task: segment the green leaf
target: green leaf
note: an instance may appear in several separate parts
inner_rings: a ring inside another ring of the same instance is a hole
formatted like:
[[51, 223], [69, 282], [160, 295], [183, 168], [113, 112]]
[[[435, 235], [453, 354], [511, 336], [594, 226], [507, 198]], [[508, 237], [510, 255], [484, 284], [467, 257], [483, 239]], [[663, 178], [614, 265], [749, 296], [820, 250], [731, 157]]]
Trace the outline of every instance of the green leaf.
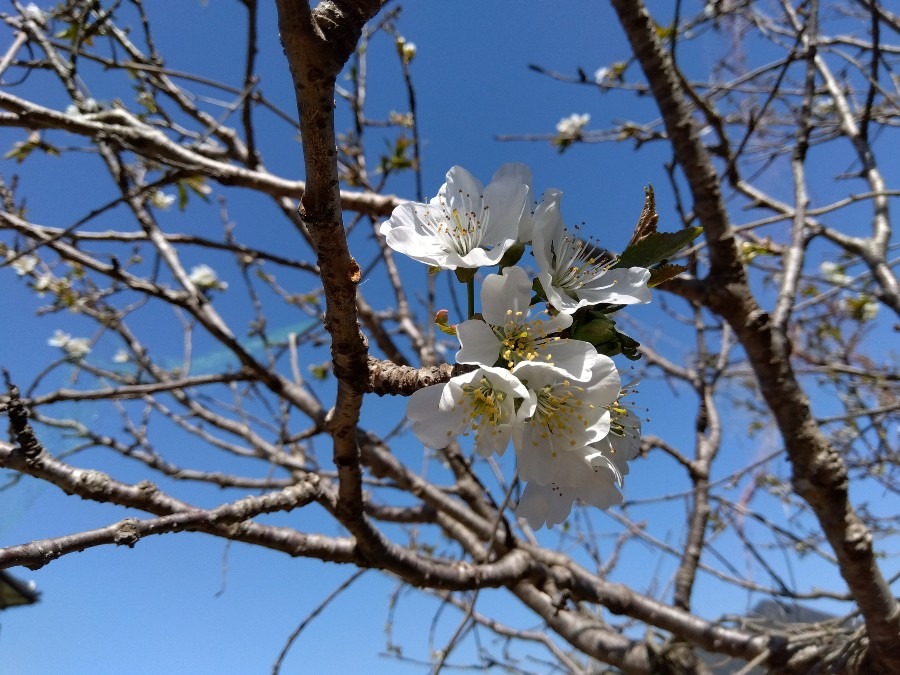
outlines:
[[206, 202], [210, 201], [208, 196], [211, 191], [209, 187], [205, 185], [205, 178], [202, 176], [190, 176], [181, 179], [176, 183], [176, 187], [178, 194], [178, 201], [179, 209], [183, 211], [187, 206], [189, 197], [188, 188]]
[[15, 159], [17, 163], [22, 163], [31, 153], [36, 148], [36, 144], [28, 142], [15, 143], [11, 150], [4, 155], [4, 159]]
[[56, 33], [55, 37], [59, 39], [67, 40], [74, 45], [80, 38], [83, 45], [88, 46], [93, 46], [93, 34], [102, 35], [107, 32], [101, 27], [97, 28], [96, 24], [90, 27], [78, 21], [67, 24], [66, 28]]
[[180, 182], [176, 184], [176, 188], [178, 195], [178, 200], [179, 210], [184, 211], [188, 203], [189, 196], [187, 191], [183, 184]]
[[672, 257], [689, 244], [702, 232], [702, 227], [689, 227], [676, 232], [652, 232], [639, 241], [628, 246], [622, 254], [614, 267], [618, 268], [627, 267], [647, 267]]
[[645, 200], [643, 208], [631, 238], [625, 249], [647, 237], [651, 233], [656, 232], [659, 218], [655, 205], [655, 196], [652, 184], [645, 187]]
[[4, 155], [4, 159], [15, 159], [16, 162], [21, 164], [35, 150], [40, 150], [51, 156], [59, 156], [61, 152], [54, 146], [42, 141], [38, 137], [38, 141], [31, 138], [27, 141], [16, 143], [9, 152]]
[[651, 275], [648, 283], [648, 287], [655, 287], [678, 276], [680, 274], [688, 269], [685, 265], [665, 264], [651, 270]]

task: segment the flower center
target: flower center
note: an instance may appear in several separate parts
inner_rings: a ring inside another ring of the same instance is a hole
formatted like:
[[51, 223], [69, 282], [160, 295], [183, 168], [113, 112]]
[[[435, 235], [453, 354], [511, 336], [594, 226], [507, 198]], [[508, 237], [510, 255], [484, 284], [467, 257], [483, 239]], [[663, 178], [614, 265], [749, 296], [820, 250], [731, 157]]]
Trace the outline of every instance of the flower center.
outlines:
[[431, 232], [442, 241], [447, 249], [463, 256], [480, 246], [489, 221], [489, 207], [484, 204], [483, 196], [479, 196], [473, 199], [471, 195], [460, 192], [458, 197], [462, 203], [463, 210], [457, 207], [450, 208], [445, 200], [441, 198], [440, 205], [442, 213], [438, 218], [429, 212], [428, 218], [422, 219], [430, 226]]
[[[540, 429], [539, 434], [540, 439], [561, 441], [573, 448], [576, 444], [575, 434], [591, 425], [580, 411], [584, 403], [580, 394], [584, 393], [584, 388], [567, 380], [551, 385], [547, 385], [536, 391], [536, 408], [531, 423]], [[550, 443], [551, 456], [556, 456], [556, 444]], [[536, 436], [533, 443], [539, 444]], [[594, 404], [587, 404], [592, 409]]]
[[[546, 350], [548, 343], [560, 340], [558, 336], [548, 337], [544, 321], [537, 319], [529, 319], [527, 313], [509, 309], [506, 313], [506, 323], [502, 326], [493, 326], [493, 331], [501, 343], [500, 355], [506, 362], [508, 368], [512, 369], [517, 363], [525, 361], [530, 362], [541, 356], [544, 361], [552, 364], [552, 354]], [[547, 310], [542, 310], [541, 314], [546, 314]]]
[[480, 427], [486, 426], [493, 429], [506, 422], [508, 414], [503, 405], [506, 398], [506, 393], [500, 390], [496, 390], [486, 377], [482, 377], [477, 383], [463, 385], [464, 396], [462, 402], [468, 409], [471, 429], [477, 432]]
[[566, 232], [562, 237], [551, 242], [551, 251], [555, 285], [565, 290], [571, 295], [578, 289], [604, 274], [610, 261], [603, 258], [594, 257], [595, 247]]

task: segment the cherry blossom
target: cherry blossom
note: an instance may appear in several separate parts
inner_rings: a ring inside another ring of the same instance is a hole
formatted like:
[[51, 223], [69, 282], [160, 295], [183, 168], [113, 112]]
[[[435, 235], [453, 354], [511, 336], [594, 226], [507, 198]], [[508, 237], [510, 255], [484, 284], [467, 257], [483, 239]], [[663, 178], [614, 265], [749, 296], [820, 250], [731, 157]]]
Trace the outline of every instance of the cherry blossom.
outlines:
[[565, 455], [603, 439], [610, 431], [611, 415], [608, 407], [615, 403], [620, 390], [620, 379], [617, 369], [609, 357], [595, 353], [590, 360], [590, 379], [584, 382], [573, 380], [558, 368], [523, 362], [511, 371], [526, 385], [530, 399], [520, 406], [520, 417], [525, 420], [516, 426], [513, 438], [518, 460], [518, 474], [522, 480], [548, 484], [558, 480], [567, 467]]
[[412, 430], [424, 445], [436, 449], [445, 448], [457, 435], [473, 433], [475, 437], [475, 448], [479, 454], [486, 457], [494, 453], [502, 454], [509, 443], [514, 425], [518, 420], [514, 401], [526, 398], [528, 393], [523, 384], [505, 368], [482, 367], [470, 372], [453, 378], [446, 383], [431, 386], [417, 391], [410, 397], [407, 407], [407, 417], [412, 424]]
[[498, 170], [490, 184], [486, 187], [459, 165], [451, 168], [437, 196], [427, 204], [409, 202], [396, 206], [389, 220], [381, 224], [380, 231], [391, 248], [425, 264], [446, 269], [471, 268], [496, 265], [508, 249], [517, 242], [521, 220], [530, 218], [529, 202], [530, 186], [523, 182], [525, 175], [518, 165], [507, 165]]
[[67, 356], [72, 359], [79, 360], [91, 352], [90, 340], [87, 338], [74, 338], [70, 334], [58, 329], [54, 331], [54, 335], [48, 341], [48, 345], [58, 347], [64, 350]]
[[190, 281], [201, 290], [225, 290], [228, 286], [227, 282], [219, 280], [216, 272], [209, 266], [205, 264], [201, 264], [192, 268], [189, 277]]
[[615, 261], [603, 259], [593, 245], [580, 239], [568, 231], [563, 223], [560, 211], [561, 191], [545, 191], [544, 200], [534, 213], [534, 234], [532, 243], [535, 260], [542, 271], [537, 277], [549, 302], [561, 312], [573, 313], [582, 306], [604, 303], [623, 305], [650, 302], [650, 291], [647, 284], [650, 277], [650, 270], [640, 267], [611, 269], [610, 264]]
[[492, 366], [500, 364], [511, 369], [521, 362], [536, 362], [555, 366], [577, 381], [590, 378], [590, 357], [596, 352], [590, 344], [576, 340], [560, 339], [556, 334], [571, 325], [573, 318], [564, 314], [550, 316], [546, 309], [540, 310], [530, 306], [532, 283], [525, 271], [519, 267], [506, 267], [501, 274], [488, 275], [481, 286], [482, 318], [465, 321], [457, 327], [457, 333], [462, 347], [455, 357], [458, 363]]
[[526, 519], [533, 529], [538, 529], [545, 524], [549, 527], [563, 522], [568, 516], [575, 501], [579, 499], [598, 508], [605, 509], [622, 502], [622, 496], [616, 486], [621, 482], [612, 460], [601, 450], [589, 446], [563, 453], [558, 458], [558, 479], [544, 484], [533, 480], [526, 484], [516, 510], [517, 515]]

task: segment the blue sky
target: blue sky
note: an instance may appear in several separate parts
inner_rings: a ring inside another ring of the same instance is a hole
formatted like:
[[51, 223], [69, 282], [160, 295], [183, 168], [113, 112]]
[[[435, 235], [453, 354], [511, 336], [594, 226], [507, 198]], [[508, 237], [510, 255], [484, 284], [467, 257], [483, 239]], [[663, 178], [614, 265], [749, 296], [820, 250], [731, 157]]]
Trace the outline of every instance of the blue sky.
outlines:
[[[426, 193], [434, 194], [449, 167], [458, 163], [486, 181], [503, 162], [523, 161], [532, 167], [538, 192], [551, 186], [565, 190], [564, 212], [567, 222], [580, 222], [608, 248], [622, 249], [642, 206], [644, 185], [657, 185], [662, 229], [678, 229], [662, 163], [669, 157], [664, 144], [634, 153], [630, 144], [579, 145], [562, 154], [546, 142], [496, 142], [498, 134], [552, 133], [557, 120], [572, 113], [591, 113], [593, 129], [627, 118], [644, 121], [654, 118], [652, 102], [625, 94], [557, 83], [528, 69], [529, 63], [570, 74], [580, 65], [588, 74], [627, 57], [628, 49], [604, 2], [414, 2], [404, 9], [397, 28], [419, 48], [412, 66], [419, 102]], [[67, 557], [37, 571], [13, 570], [19, 577], [34, 581], [44, 596], [40, 605], [0, 613], [0, 671], [25, 675], [49, 673], [267, 673], [292, 629], [356, 568], [290, 558], [197, 534], [181, 534], [143, 540], [134, 549], [100, 548]], [[376, 656], [384, 651], [388, 596], [397, 582], [369, 571], [309, 626], [290, 653], [281, 672], [422, 672], [425, 667]], [[243, 24], [240, 3], [157, 0], [147, 7], [157, 26], [157, 43], [170, 67], [238, 83], [243, 62], [233, 57]], [[36, 481], [26, 479], [13, 491], [0, 492], [0, 546], [109, 524], [123, 517], [123, 511], [70, 498]], [[5, 161], [2, 174], [21, 171], [32, 218], [50, 225], [67, 223], [112, 189], [52, 158], [37, 158], [21, 167]], [[1, 293], [0, 316], [18, 316], [16, 326], [0, 333], [0, 360], [19, 382], [29, 381], [56, 352], [44, 343], [57, 327], [78, 334], [78, 316], [33, 317], [39, 301], [25, 293]], [[684, 410], [695, 410], [692, 396], [651, 378], [641, 385], [638, 405], [648, 409], [648, 431], [691, 447], [691, 427], [683, 423]], [[271, 3], [262, 3], [261, 90], [286, 112], [295, 110], [291, 87], [278, 40]], [[383, 36], [370, 48], [369, 112], [374, 118], [403, 107], [398, 64]], [[429, 624], [438, 602], [406, 593], [395, 615], [395, 639], [412, 658], [428, 659]], [[267, 167], [283, 176], [302, 177], [300, 149], [286, 124], [263, 116], [261, 142]], [[634, 464], [625, 490], [628, 500], [648, 499], [686, 486], [673, 485], [672, 461], [660, 457]], [[767, 432], [753, 438], [737, 433], [715, 470], [718, 477], [777, 448], [778, 440]], [[239, 228], [258, 227], [258, 241], [275, 251], [284, 244], [285, 230], [264, 227], [267, 216], [252, 200], [231, 199], [228, 212]], [[667, 583], [673, 562], [649, 550], [620, 578], [640, 589]], [[685, 355], [691, 346], [651, 307], [629, 312], [647, 333]], [[654, 522], [656, 534], [677, 548], [683, 517], [670, 503], [643, 507], [639, 515]], [[538, 622], [499, 592], [484, 592], [481, 602], [520, 627], [534, 627]], [[702, 611], [709, 617], [753, 604], [752, 596], [715, 597], [717, 585], [702, 580], [697, 592], [711, 598]], [[370, 422], [381, 431], [390, 430], [403, 414], [396, 401], [372, 400], [365, 409]], [[174, 229], [216, 227], [215, 208], [167, 214]], [[140, 466], [88, 452], [80, 461], [96, 461], [122, 480], [141, 480]], [[323, 526], [317, 514], [303, 511], [272, 519], [302, 529]], [[49, 105], [65, 106], [60, 92], [39, 89], [40, 79], [19, 90]], [[408, 434], [396, 442], [398, 455], [420, 463], [421, 449]], [[812, 565], [804, 569], [812, 585], [835, 586], [829, 569]], [[98, 406], [84, 405], [77, 412], [83, 421], [114, 425]], [[437, 623], [437, 648], [453, 633], [458, 619], [450, 612]], [[401, 263], [413, 286], [425, 278], [418, 263]], [[158, 336], [160, 347], [179, 355], [180, 337]], [[22, 136], [20, 131], [2, 129], [0, 145], [5, 150]], [[293, 326], [303, 318], [288, 314], [270, 317], [274, 326]], [[711, 47], [686, 68], [699, 67], [722, 51]], [[411, 181], [397, 181], [390, 190], [412, 197]], [[99, 89], [91, 93], [99, 100], [121, 96], [120, 91]], [[218, 353], [200, 340], [197, 351], [213, 361]], [[197, 500], [215, 500], [217, 492], [197, 490]], [[9, 270], [3, 270], [4, 284], [16, 284]], [[772, 186], [785, 178], [773, 169]], [[189, 262], [221, 262], [201, 255], [194, 261]], [[542, 539], [551, 544], [557, 535], [550, 531]]]

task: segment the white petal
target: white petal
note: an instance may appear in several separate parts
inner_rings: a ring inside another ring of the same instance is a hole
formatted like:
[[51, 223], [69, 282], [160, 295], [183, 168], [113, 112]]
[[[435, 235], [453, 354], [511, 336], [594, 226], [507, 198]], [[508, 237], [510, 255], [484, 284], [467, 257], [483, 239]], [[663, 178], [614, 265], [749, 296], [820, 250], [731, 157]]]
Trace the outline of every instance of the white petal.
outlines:
[[439, 191], [438, 196], [431, 200], [431, 204], [446, 205], [449, 210], [457, 209], [462, 212], [468, 211], [473, 200], [480, 200], [484, 192], [483, 184], [464, 168], [459, 166], [454, 166], [446, 173], [446, 181]]
[[516, 266], [504, 268], [501, 275], [493, 274], [486, 277], [482, 285], [481, 297], [482, 301], [482, 315], [487, 323], [496, 326], [502, 326], [507, 322], [507, 311], [528, 313], [531, 296], [532, 284], [525, 270]]
[[456, 434], [462, 431], [460, 415], [451, 410], [447, 411], [440, 410], [439, 403], [445, 388], [446, 384], [440, 384], [421, 389], [413, 393], [408, 401], [406, 414], [411, 423], [413, 431], [417, 437], [425, 446], [436, 449], [444, 448], [451, 442]]
[[443, 218], [443, 211], [425, 204], [404, 203], [395, 208], [390, 219], [381, 224], [379, 230], [391, 248], [425, 264], [444, 267], [448, 252], [442, 238], [425, 226], [425, 219], [430, 218]]
[[504, 424], [488, 429], [480, 429], [476, 436], [475, 450], [483, 457], [490, 457], [494, 452], [499, 455], [503, 455], [510, 441], [512, 430], [512, 426], [508, 424]]
[[518, 226], [518, 241], [524, 243], [531, 242], [533, 227], [533, 219], [530, 206], [534, 203], [533, 178], [531, 170], [527, 165], [520, 163], [509, 163], [501, 166], [492, 178], [492, 183], [510, 181], [527, 186], [525, 205]]
[[650, 275], [649, 270], [639, 267], [611, 269], [607, 271], [601, 276], [579, 289], [577, 293], [582, 300], [582, 304], [608, 303], [613, 304], [627, 304], [646, 303], [650, 302], [650, 290], [647, 285]]
[[550, 189], [544, 192], [542, 203], [536, 209], [533, 216], [533, 236], [532, 243], [534, 256], [537, 263], [542, 272], [550, 272], [553, 268], [551, 254], [551, 243], [558, 233], [564, 229], [560, 208], [560, 202], [563, 193], [558, 190]]
[[498, 361], [501, 343], [488, 325], [483, 320], [467, 320], [457, 326], [457, 335], [462, 348], [456, 353], [456, 359], [458, 363], [492, 366]]
[[530, 216], [529, 187], [515, 179], [507, 178], [500, 181], [490, 183], [484, 190], [484, 200], [487, 207], [485, 215], [491, 231], [496, 237], [511, 238], [515, 241], [519, 238], [520, 223], [523, 219], [526, 211]]
[[560, 293], [553, 283], [551, 273], [543, 272], [538, 275], [538, 279], [550, 304], [559, 311], [568, 314], [572, 314], [581, 306], [588, 303], [585, 302], [579, 303], [579, 300], [572, 298], [564, 293]]
[[[595, 348], [586, 341], [563, 339], [550, 344], [546, 351], [541, 353], [540, 360], [532, 361], [533, 365], [547, 364], [564, 372], [568, 377], [580, 381], [588, 381], [591, 376], [591, 367], [597, 354]], [[558, 316], [566, 316], [571, 324], [571, 316], [562, 314]]]
[[[483, 248], [474, 248], [462, 256], [452, 252], [447, 258], [449, 262], [457, 267], [475, 268], [484, 267], [490, 267], [498, 265], [505, 252], [516, 243], [515, 238], [495, 239], [486, 237], [482, 239], [482, 246], [491, 246], [490, 250]], [[451, 266], [447, 269], [456, 269]]]
[[542, 486], [532, 483], [528, 483], [523, 491], [520, 501], [516, 509], [516, 514], [527, 519], [532, 529], [539, 529], [546, 523], [549, 528], [564, 521], [571, 511], [573, 499], [565, 489], [555, 491], [549, 486]]
[[497, 170], [492, 178], [491, 182], [501, 182], [507, 180], [511, 180], [525, 185], [529, 187], [533, 186], [533, 175], [529, 166], [523, 163], [505, 163]]

